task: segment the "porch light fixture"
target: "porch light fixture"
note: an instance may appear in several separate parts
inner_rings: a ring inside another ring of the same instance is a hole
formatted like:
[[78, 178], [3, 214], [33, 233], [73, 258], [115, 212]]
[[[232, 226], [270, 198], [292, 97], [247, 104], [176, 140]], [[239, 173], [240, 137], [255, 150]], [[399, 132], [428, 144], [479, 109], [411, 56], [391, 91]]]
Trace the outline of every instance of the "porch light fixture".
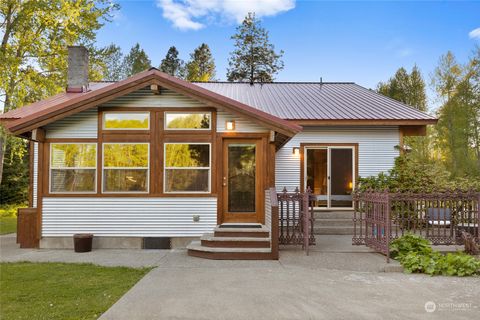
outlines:
[[351, 180], [348, 184], [348, 189], [352, 189], [353, 187], [353, 183]]
[[235, 121], [233, 120], [229, 120], [231, 121], [226, 121], [226, 130], [232, 131], [235, 130]]
[[300, 154], [300, 148], [298, 147], [294, 147], [292, 152], [294, 156], [299, 156]]

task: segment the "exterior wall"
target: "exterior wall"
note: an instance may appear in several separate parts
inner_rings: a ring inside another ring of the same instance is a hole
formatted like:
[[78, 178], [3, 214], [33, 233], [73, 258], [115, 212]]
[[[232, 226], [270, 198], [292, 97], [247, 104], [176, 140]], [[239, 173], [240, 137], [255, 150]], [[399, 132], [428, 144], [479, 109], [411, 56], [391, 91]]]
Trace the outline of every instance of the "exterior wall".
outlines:
[[[210, 231], [215, 227], [217, 219], [217, 199], [213, 197], [190, 197], [186, 198], [174, 197], [166, 198], [138, 197], [108, 197], [104, 198], [98, 197], [64, 197], [60, 198], [50, 197], [44, 197], [43, 202], [42, 237], [49, 237], [71, 236], [75, 233], [92, 233], [96, 236], [139, 237], [156, 237], [199, 236], [204, 233]], [[193, 222], [193, 215], [200, 215], [200, 222]]]
[[91, 108], [91, 109], [75, 114], [45, 126], [46, 136], [47, 139], [62, 138], [97, 138], [98, 132], [98, 119], [97, 108]]
[[293, 190], [297, 187], [300, 187], [300, 158], [292, 153], [293, 147], [300, 147], [300, 143], [358, 143], [358, 152], [359, 156], [358, 163], [358, 174], [362, 177], [376, 175], [381, 172], [386, 172], [393, 167], [395, 158], [399, 155], [399, 151], [394, 148], [400, 144], [400, 135], [398, 127], [388, 126], [390, 127], [328, 127], [306, 128], [301, 132], [295, 136], [276, 153], [276, 188], [280, 190], [285, 186], [289, 190]]
[[[153, 95], [150, 90], [140, 90], [115, 99], [100, 106], [103, 107], [158, 107], [156, 108], [174, 107], [183, 108], [206, 107], [206, 105], [193, 99], [181, 95], [169, 90], [162, 89], [162, 95]], [[98, 108], [92, 108], [90, 109], [70, 116], [50, 124], [45, 127], [47, 139], [64, 138], [97, 138], [98, 134]], [[218, 110], [217, 115], [217, 132], [226, 132], [225, 126], [226, 121], [235, 120], [235, 132], [268, 132], [269, 130], [249, 120], [236, 116], [225, 110]]]
[[[165, 195], [157, 197], [143, 195], [122, 197], [103, 196], [99, 194], [94, 196], [83, 196], [79, 197], [64, 195], [56, 197], [51, 195], [42, 198], [42, 237], [51, 238], [71, 237], [72, 234], [87, 232], [103, 237], [128, 237], [132, 239], [136, 237], [197, 237], [213, 229], [217, 222], [217, 199], [216, 195], [208, 196], [169, 197]], [[207, 105], [169, 90], [162, 89], [161, 95], [155, 95], [148, 89], [144, 89], [120, 97], [99, 106], [103, 108], [114, 107], [185, 108], [207, 107]], [[45, 127], [47, 139], [98, 139], [98, 108], [93, 108], [68, 117], [50, 124]], [[236, 132], [268, 132], [268, 130], [248, 120], [234, 115], [224, 110], [218, 110], [217, 115], [217, 132], [224, 132], [226, 120], [235, 120], [236, 126]], [[37, 178], [35, 174], [34, 185], [34, 204], [37, 205]], [[38, 172], [38, 145], [36, 149], [35, 167]], [[200, 222], [193, 222], [192, 215], [200, 215]], [[44, 174], [49, 174], [47, 169]]]
[[234, 120], [235, 122], [235, 132], [256, 132], [254, 133], [263, 132], [269, 132], [269, 129], [266, 128], [251, 121], [234, 115], [226, 111], [219, 110], [217, 113], [217, 132], [226, 132], [226, 122]]

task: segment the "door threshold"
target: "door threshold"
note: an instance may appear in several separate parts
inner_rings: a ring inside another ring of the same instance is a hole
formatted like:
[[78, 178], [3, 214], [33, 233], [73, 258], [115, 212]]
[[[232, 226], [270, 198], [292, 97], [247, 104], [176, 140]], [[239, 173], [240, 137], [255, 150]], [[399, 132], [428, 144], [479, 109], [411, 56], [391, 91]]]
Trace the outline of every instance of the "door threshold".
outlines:
[[262, 228], [262, 224], [256, 223], [223, 223], [217, 227], [221, 228]]

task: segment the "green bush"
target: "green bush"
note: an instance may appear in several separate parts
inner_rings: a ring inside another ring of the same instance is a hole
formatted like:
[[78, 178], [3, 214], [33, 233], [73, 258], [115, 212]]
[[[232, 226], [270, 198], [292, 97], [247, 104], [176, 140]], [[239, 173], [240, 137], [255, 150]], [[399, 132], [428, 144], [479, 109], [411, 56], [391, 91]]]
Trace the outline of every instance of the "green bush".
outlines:
[[406, 273], [425, 273], [431, 275], [462, 276], [480, 275], [480, 261], [474, 257], [461, 252], [449, 253], [444, 255], [437, 251], [432, 250], [429, 241], [419, 236], [411, 234], [407, 234], [393, 241], [390, 246], [390, 250], [392, 257], [399, 261]]
[[381, 173], [377, 176], [364, 178], [360, 178], [357, 187], [357, 191], [364, 191], [369, 189], [378, 190], [389, 190], [393, 192], [432, 192], [456, 189], [461, 190], [473, 190], [480, 191], [480, 179], [464, 177], [452, 177], [445, 167], [437, 162], [422, 162], [415, 159], [406, 154], [396, 158], [394, 168], [387, 173]]
[[427, 240], [419, 236], [409, 233], [408, 233], [403, 236], [399, 238], [392, 241], [390, 245], [390, 253], [392, 258], [397, 258], [397, 257], [401, 258], [412, 252], [419, 253], [427, 254], [432, 252], [431, 243]]

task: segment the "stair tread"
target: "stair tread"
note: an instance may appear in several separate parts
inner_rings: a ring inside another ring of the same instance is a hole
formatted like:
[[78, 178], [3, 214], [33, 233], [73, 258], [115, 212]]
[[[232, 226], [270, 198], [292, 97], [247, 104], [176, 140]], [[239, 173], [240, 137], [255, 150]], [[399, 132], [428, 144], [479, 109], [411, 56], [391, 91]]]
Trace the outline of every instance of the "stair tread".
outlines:
[[213, 252], [224, 253], [222, 252], [231, 253], [269, 253], [271, 252], [271, 248], [238, 248], [210, 247], [206, 247], [201, 245], [200, 241], [192, 241], [188, 246], [187, 244], [187, 249], [190, 250], [209, 252]]
[[241, 242], [252, 241], [265, 242], [269, 242], [270, 240], [269, 238], [261, 237], [217, 237], [213, 235], [215, 234], [210, 233], [208, 234], [204, 234], [201, 238], [200, 240], [215, 241], [236, 241]]
[[229, 233], [227, 232], [238, 233], [245, 232], [252, 233], [259, 233], [270, 232], [270, 230], [264, 226], [263, 226], [260, 228], [221, 228], [218, 226], [214, 229], [214, 233], [215, 232]]

